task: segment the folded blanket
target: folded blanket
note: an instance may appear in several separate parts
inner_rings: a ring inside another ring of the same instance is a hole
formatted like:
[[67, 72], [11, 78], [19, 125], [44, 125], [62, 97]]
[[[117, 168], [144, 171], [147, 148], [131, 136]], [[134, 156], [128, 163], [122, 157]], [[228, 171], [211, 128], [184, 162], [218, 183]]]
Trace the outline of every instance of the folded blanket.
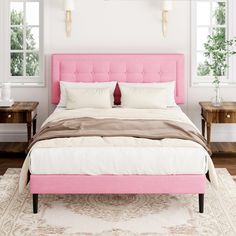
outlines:
[[85, 117], [85, 118], [68, 119], [55, 122], [50, 122], [40, 129], [40, 130], [34, 138], [29, 147], [29, 149], [38, 141], [46, 140], [56, 138], [65, 138], [72, 137], [93, 136], [110, 137], [119, 136], [128, 137], [145, 138], [149, 139], [158, 140], [168, 138], [173, 138], [186, 140], [190, 140], [198, 143], [204, 147], [208, 152], [211, 156], [211, 151], [207, 146], [206, 141], [202, 135], [191, 125], [186, 123], [173, 121], [163, 120], [122, 119], [101, 119], [89, 118]]

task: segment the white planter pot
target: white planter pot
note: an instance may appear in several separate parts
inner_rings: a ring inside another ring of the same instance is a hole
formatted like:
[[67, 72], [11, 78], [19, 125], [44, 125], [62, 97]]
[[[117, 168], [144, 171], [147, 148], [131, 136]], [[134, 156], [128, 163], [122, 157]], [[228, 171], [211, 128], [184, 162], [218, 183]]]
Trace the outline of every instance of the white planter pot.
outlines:
[[11, 99], [11, 87], [10, 83], [3, 83], [1, 94], [2, 98], [2, 100], [7, 101]]

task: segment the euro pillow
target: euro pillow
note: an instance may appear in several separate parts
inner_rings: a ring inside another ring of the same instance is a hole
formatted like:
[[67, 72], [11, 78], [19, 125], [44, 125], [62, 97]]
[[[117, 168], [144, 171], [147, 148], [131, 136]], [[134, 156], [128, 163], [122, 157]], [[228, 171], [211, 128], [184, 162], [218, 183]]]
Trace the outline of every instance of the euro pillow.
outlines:
[[75, 82], [70, 82], [60, 81], [60, 101], [58, 105], [60, 107], [65, 107], [66, 105], [66, 88], [103, 88], [109, 88], [110, 90], [110, 95], [112, 103], [113, 105], [114, 99], [113, 94], [117, 83], [116, 81], [110, 82], [93, 83]]
[[173, 107], [177, 106], [175, 100], [175, 81], [171, 81], [169, 82], [151, 83], [123, 83], [125, 82], [118, 83], [121, 91], [124, 87], [142, 88], [156, 88], [165, 89], [167, 94], [167, 106], [169, 107]]
[[166, 89], [160, 88], [154, 88], [124, 87], [123, 86], [119, 89], [121, 89], [121, 106], [124, 108], [133, 108], [148, 109], [163, 108], [167, 108], [167, 96]]
[[110, 93], [110, 88], [66, 88], [66, 108], [68, 109], [89, 108], [112, 108], [112, 103]]

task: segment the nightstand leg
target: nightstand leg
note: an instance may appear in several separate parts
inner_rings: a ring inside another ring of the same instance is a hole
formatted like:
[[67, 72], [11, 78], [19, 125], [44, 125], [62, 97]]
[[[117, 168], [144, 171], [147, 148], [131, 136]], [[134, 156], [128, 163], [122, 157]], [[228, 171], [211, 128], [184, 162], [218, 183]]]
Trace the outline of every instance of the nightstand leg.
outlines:
[[211, 123], [207, 123], [207, 143], [210, 144], [211, 138]]
[[28, 122], [27, 125], [27, 129], [28, 143], [31, 139], [31, 135], [32, 127], [31, 122]]
[[33, 135], [37, 134], [36, 133], [36, 128], [37, 120], [38, 119], [34, 118], [33, 123]]
[[202, 136], [205, 137], [205, 121], [206, 120], [202, 119]]

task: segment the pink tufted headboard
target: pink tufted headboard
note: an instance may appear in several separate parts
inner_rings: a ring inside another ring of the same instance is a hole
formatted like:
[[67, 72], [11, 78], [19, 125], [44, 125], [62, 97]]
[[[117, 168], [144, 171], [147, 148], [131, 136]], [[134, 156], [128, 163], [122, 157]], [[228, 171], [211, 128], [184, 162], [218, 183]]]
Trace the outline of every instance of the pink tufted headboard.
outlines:
[[[136, 83], [142, 83], [176, 81], [176, 90], [175, 99], [178, 104], [184, 103], [184, 54], [54, 54], [52, 57], [52, 103], [57, 104], [60, 98], [60, 90], [59, 81], [81, 82], [103, 82], [112, 81]], [[120, 92], [118, 87], [117, 87], [114, 94], [116, 103], [119, 103], [120, 97]]]

